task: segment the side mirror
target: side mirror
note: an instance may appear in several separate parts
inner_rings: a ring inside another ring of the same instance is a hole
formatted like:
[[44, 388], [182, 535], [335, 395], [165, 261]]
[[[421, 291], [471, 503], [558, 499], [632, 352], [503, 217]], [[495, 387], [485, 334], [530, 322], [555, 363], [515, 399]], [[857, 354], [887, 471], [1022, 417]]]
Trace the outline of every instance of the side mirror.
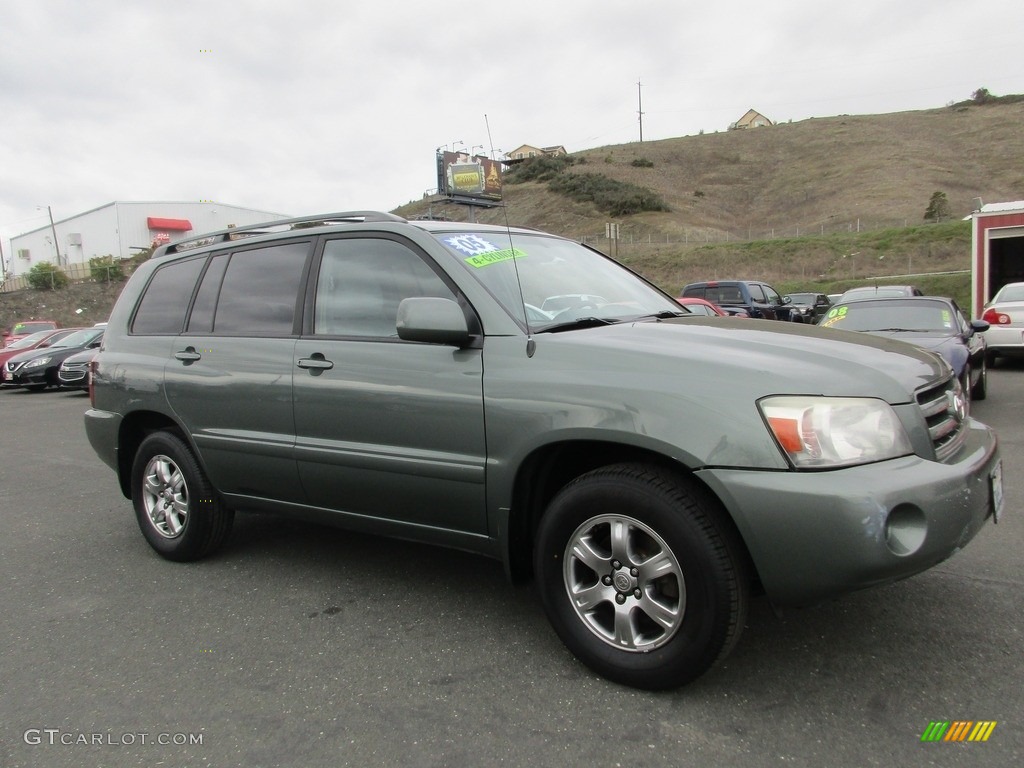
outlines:
[[472, 339], [463, 309], [455, 301], [446, 298], [428, 297], [413, 297], [402, 300], [398, 308], [396, 327], [399, 338], [408, 341], [434, 343], [462, 347], [469, 345]]
[[791, 304], [793, 302], [792, 301], [791, 297], [787, 295], [788, 296], [783, 296], [781, 299], [781, 303], [785, 305]]
[[990, 327], [990, 323], [984, 320], [979, 319], [971, 320], [970, 325], [973, 331], [978, 332], [982, 332], [987, 331]]

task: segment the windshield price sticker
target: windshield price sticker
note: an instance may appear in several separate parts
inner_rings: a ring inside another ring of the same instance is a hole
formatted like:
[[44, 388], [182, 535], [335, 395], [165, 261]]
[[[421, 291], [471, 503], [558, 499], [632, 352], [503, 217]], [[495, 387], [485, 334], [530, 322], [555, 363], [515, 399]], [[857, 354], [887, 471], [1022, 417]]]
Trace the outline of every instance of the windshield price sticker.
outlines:
[[513, 248], [511, 249], [497, 250], [492, 252], [473, 256], [463, 259], [466, 263], [475, 268], [479, 268], [510, 260], [523, 258], [526, 254], [522, 251], [518, 249]]
[[475, 268], [479, 268], [506, 261], [525, 257], [526, 253], [514, 247], [504, 249], [500, 249], [493, 243], [479, 235], [472, 234], [468, 235], [457, 235], [444, 238], [444, 243], [451, 249], [469, 256], [463, 260], [469, 265]]
[[1002, 517], [1004, 501], [1002, 478], [1002, 468], [1000, 460], [992, 471], [990, 478], [991, 489], [992, 493], [993, 511], [994, 522], [998, 523]]

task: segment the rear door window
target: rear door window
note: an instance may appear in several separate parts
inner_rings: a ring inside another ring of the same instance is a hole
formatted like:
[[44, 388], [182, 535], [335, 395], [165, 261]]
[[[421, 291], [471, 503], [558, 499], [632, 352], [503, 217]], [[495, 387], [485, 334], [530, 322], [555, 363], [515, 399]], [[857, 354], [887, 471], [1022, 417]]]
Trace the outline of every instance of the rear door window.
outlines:
[[233, 252], [226, 267], [217, 298], [213, 329], [215, 334], [272, 336], [293, 334], [294, 326], [305, 262], [310, 249], [308, 242], [297, 242]]

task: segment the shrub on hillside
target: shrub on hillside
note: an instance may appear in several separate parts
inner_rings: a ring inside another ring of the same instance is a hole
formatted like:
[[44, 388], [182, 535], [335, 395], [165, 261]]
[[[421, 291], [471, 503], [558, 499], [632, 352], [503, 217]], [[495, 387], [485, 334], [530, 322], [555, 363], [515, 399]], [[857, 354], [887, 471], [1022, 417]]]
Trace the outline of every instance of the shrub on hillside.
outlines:
[[118, 259], [116, 262], [112, 255], [94, 257], [89, 259], [90, 273], [93, 280], [100, 282], [112, 282], [125, 280], [125, 274], [121, 263]]
[[650, 160], [645, 158], [637, 158], [631, 161], [631, 165], [634, 167], [649, 168], [654, 167], [654, 163]]
[[27, 274], [27, 280], [32, 288], [38, 290], [55, 290], [65, 288], [69, 282], [67, 275], [62, 270], [47, 262], [42, 262], [32, 267]]
[[573, 165], [576, 161], [569, 155], [555, 156], [544, 155], [531, 158], [512, 166], [510, 170], [504, 175], [504, 180], [509, 183], [524, 183], [530, 181], [548, 181], [554, 178]]
[[646, 188], [623, 182], [616, 181], [600, 174], [586, 173], [584, 174], [563, 174], [552, 180], [549, 184], [550, 189], [579, 202], [591, 202], [601, 211], [617, 217], [648, 211], [669, 211], [670, 209], [660, 196]]

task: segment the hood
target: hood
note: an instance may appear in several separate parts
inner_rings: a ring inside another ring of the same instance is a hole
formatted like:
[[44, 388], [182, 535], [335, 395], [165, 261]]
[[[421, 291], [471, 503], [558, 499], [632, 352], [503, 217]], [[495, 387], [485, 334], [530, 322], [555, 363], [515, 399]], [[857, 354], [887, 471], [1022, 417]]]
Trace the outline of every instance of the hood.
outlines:
[[942, 356], [955, 370], [958, 365], [955, 350], [962, 347], [956, 336], [935, 332], [885, 332], [872, 331], [862, 332], [876, 337], [897, 340]]
[[817, 394], [831, 396], [876, 396], [892, 404], [913, 402], [916, 391], [949, 374], [949, 366], [935, 354], [908, 344], [863, 333], [798, 324], [759, 320], [741, 324], [726, 318], [693, 318], [659, 321], [641, 321], [552, 334], [537, 334], [535, 338], [539, 349], [550, 344], [560, 353], [574, 358], [573, 347], [590, 361], [599, 360], [603, 370], [643, 371], [644, 377], [704, 374], [717, 380], [744, 381], [744, 387], [757, 397], [773, 394]]
[[22, 352], [9, 358], [9, 362], [20, 363], [26, 363], [39, 358], [49, 357], [61, 359], [80, 351], [86, 348], [81, 346], [69, 347], [52, 346], [52, 347], [39, 348]]

